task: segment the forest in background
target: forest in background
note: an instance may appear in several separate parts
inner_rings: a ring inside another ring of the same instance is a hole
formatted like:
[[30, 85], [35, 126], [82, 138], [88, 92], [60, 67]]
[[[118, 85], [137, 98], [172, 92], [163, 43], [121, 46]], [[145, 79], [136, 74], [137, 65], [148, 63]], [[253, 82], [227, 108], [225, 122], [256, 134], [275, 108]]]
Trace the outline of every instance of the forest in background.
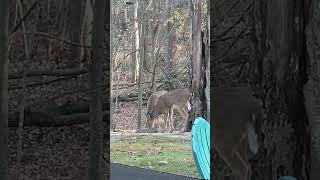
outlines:
[[[146, 120], [145, 116], [146, 110], [147, 100], [151, 94], [157, 91], [164, 90], [168, 91], [180, 88], [187, 88], [195, 94], [200, 94], [195, 96], [194, 104], [197, 109], [191, 119], [197, 115], [206, 117], [208, 110], [209, 87], [207, 80], [209, 81], [209, 63], [208, 48], [208, 5], [206, 1], [191, 1], [183, 0], [173, 1], [169, 0], [157, 1], [134, 1], [114, 0], [112, 3], [112, 41], [112, 88], [111, 92], [114, 103], [112, 107], [112, 130], [140, 129], [144, 128]], [[196, 100], [201, 102], [196, 105]], [[195, 88], [196, 84], [200, 85]]]
[[[191, 139], [191, 126], [196, 117], [202, 117], [209, 120], [210, 104], [209, 90], [210, 70], [208, 38], [209, 32], [209, 26], [208, 1], [200, 0], [162, 0], [158, 1], [150, 0], [131, 1], [123, 0], [112, 0], [112, 29], [111, 34], [112, 56], [112, 86], [111, 93], [113, 101], [111, 111], [112, 115], [111, 130], [110, 158], [111, 162], [149, 169], [164, 173], [170, 173], [173, 179], [178, 178], [187, 178], [180, 175], [199, 178], [192, 151]], [[174, 128], [165, 127], [165, 122], [168, 109], [174, 109], [172, 119]], [[151, 119], [151, 114], [158, 109], [164, 109], [153, 120], [155, 127], [147, 126], [147, 121]], [[158, 92], [168, 91], [158, 100], [153, 99]], [[186, 109], [187, 101], [191, 103], [189, 113], [177, 113]], [[182, 107], [178, 111], [171, 104]], [[189, 127], [185, 133], [184, 129], [187, 122]], [[175, 91], [174, 95], [167, 95]], [[183, 101], [186, 97], [188, 100]]]
[[[212, 34], [210, 41], [211, 58], [213, 62], [211, 66], [215, 83], [211, 83], [211, 86], [236, 86], [240, 84], [251, 84], [257, 97], [263, 101], [264, 114], [263, 118], [258, 124], [259, 144], [262, 145], [257, 158], [252, 160], [253, 176], [257, 179], [275, 179], [280, 176], [289, 174], [304, 179], [317, 179], [319, 175], [319, 125], [317, 113], [319, 82], [317, 66], [318, 62], [319, 40], [319, 8], [316, 0], [304, 1], [299, 0], [295, 1], [284, 0], [286, 1], [216, 1], [210, 2], [210, 10], [213, 14], [210, 20], [210, 27]], [[20, 114], [18, 111], [25, 108], [26, 127], [28, 123], [28, 117], [41, 117], [47, 114], [49, 105], [45, 104], [28, 108], [20, 101], [21, 88], [26, 90], [26, 97], [41, 94], [41, 96], [23, 100], [30, 103], [42, 97], [57, 95], [56, 98], [63, 96], [55, 91], [46, 91], [43, 95], [41, 89], [51, 83], [42, 83], [49, 80], [38, 77], [82, 75], [89, 71], [84, 67], [77, 67], [79, 71], [67, 71], [54, 71], [50, 69], [41, 69], [47, 72], [37, 71], [29, 73], [22, 73], [22, 67], [31, 67], [31, 63], [25, 63], [32, 57], [41, 60], [40, 56], [33, 55], [29, 49], [41, 43], [32, 43], [28, 49], [20, 43], [20, 48], [11, 48], [21, 53], [19, 57], [9, 51], [9, 56], [15, 66], [10, 63], [9, 73], [10, 115], [10, 122], [14, 122], [12, 126], [17, 126]], [[67, 158], [72, 156], [63, 156], [51, 153], [51, 149], [59, 149], [55, 146], [47, 147], [49, 153], [43, 152], [43, 161], [37, 161], [31, 148], [31, 153], [25, 153], [26, 162], [38, 162], [30, 166], [34, 171], [25, 169], [23, 174], [38, 172], [48, 175], [52, 170], [37, 169], [41, 167], [46, 167], [48, 156], [68, 161], [67, 166], [77, 167], [76, 162]], [[34, 20], [27, 19], [26, 31], [39, 32], [37, 24], [42, 22], [44, 9], [51, 9], [44, 5], [47, 1], [42, 1], [33, 6], [32, 2], [23, 1], [24, 14], [33, 9], [27, 17], [32, 16]], [[14, 165], [15, 159], [15, 144], [17, 137], [11, 134], [9, 142], [13, 143], [10, 162]], [[21, 18], [16, 4], [10, 4], [10, 17], [11, 21], [17, 14]], [[31, 129], [40, 140], [49, 129], [38, 130]], [[52, 122], [60, 122], [58, 117], [64, 117], [62, 112], [57, 110]], [[69, 40], [53, 37], [55, 43], [62, 41], [66, 44], [74, 44]], [[56, 135], [51, 135], [52, 141], [47, 139], [43, 140], [57, 146]], [[48, 1], [52, 3], [63, 2], [59, 7], [68, 8], [66, 1]], [[9, 48], [13, 47], [14, 37], [18, 38], [18, 32], [15, 36], [10, 36]], [[89, 106], [78, 108], [88, 116]], [[55, 109], [62, 106], [57, 101], [51, 106]], [[10, 21], [9, 32], [13, 32], [15, 25]], [[60, 62], [62, 67], [72, 67], [72, 64]], [[42, 64], [36, 67], [52, 67], [54, 63], [47, 65]], [[37, 33], [31, 33], [35, 42], [37, 35], [45, 35]], [[37, 123], [36, 118], [30, 118], [30, 124]], [[66, 28], [70, 23], [62, 23], [62, 29]], [[24, 36], [20, 34], [20, 42], [24, 42]], [[37, 140], [33, 148], [40, 147]], [[61, 173], [62, 177], [71, 178], [66, 174]], [[59, 19], [64, 22], [69, 16]], [[12, 129], [11, 133], [16, 134], [16, 129]], [[62, 151], [66, 143], [60, 145]], [[80, 177], [84, 174], [78, 173], [76, 177]], [[23, 76], [25, 81], [18, 82]], [[22, 26], [20, 26], [19, 32], [23, 32]], [[70, 142], [74, 142], [74, 138], [69, 138]], [[75, 152], [70, 149], [69, 155]], [[79, 155], [82, 152], [76, 148]], [[56, 85], [51, 88], [57, 88], [60, 86]], [[219, 57], [214, 57], [220, 53], [222, 53]], [[49, 20], [55, 19], [52, 15]], [[39, 90], [34, 94], [34, 89]], [[244, 61], [236, 61], [240, 58]], [[64, 120], [70, 120], [70, 116]], [[49, 122], [41, 122], [40, 125]], [[20, 58], [21, 62], [15, 61]], [[45, 97], [46, 102], [50, 99]], [[61, 36], [60, 31], [57, 36]], [[63, 133], [59, 132], [63, 138]], [[28, 133], [30, 136], [34, 133]], [[19, 64], [27, 64], [23, 66]]]

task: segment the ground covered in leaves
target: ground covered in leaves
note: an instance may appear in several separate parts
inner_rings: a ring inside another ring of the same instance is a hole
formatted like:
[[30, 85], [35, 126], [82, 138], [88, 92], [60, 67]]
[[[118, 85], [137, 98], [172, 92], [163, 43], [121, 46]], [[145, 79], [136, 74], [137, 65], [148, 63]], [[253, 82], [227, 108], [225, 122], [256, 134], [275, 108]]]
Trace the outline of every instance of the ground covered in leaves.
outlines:
[[[88, 155], [89, 133], [88, 123], [82, 125], [77, 125], [65, 127], [49, 127], [45, 128], [35, 127], [27, 127], [24, 129], [23, 140], [22, 171], [22, 180], [82, 180], [86, 179], [87, 169], [89, 156]], [[13, 174], [16, 174], [15, 170], [16, 166], [17, 140], [18, 139], [16, 129], [11, 128], [9, 132], [9, 163], [11, 179]], [[108, 172], [106, 171], [102, 173]]]
[[[119, 130], [136, 130], [137, 128], [138, 110], [138, 106], [137, 102], [120, 102], [119, 101], [118, 106], [112, 116], [112, 119], [116, 125], [116, 129]], [[181, 127], [181, 123], [182, 117], [176, 109], [174, 112], [175, 125], [174, 127], [178, 129]], [[142, 121], [143, 129], [146, 121], [146, 117], [144, 113], [142, 113]], [[161, 124], [162, 127], [164, 122], [162, 118], [160, 118], [158, 122], [155, 123]], [[143, 107], [143, 110], [146, 114], [146, 104], [147, 102], [145, 100]]]

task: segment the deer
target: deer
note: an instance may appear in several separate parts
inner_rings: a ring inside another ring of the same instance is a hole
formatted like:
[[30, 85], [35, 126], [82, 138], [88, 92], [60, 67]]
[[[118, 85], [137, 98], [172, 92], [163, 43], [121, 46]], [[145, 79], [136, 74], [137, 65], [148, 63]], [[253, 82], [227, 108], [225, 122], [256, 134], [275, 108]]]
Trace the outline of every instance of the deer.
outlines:
[[[146, 124], [146, 128], [150, 128], [148, 129], [154, 128], [154, 120], [159, 118], [158, 116], [153, 119], [152, 120], [150, 115], [154, 110], [154, 108], [156, 105], [160, 96], [163, 95], [169, 91], [163, 90], [162, 91], [158, 91], [150, 95], [149, 99], [148, 97], [147, 107], [147, 111], [146, 115], [147, 119]], [[168, 114], [162, 114], [165, 116]], [[168, 111], [167, 113], [169, 113]]]
[[214, 88], [213, 95], [213, 140], [213, 144], [219, 155], [226, 163], [232, 171], [235, 176], [240, 180], [251, 180], [251, 168], [248, 157], [249, 149], [253, 154], [257, 154], [259, 146], [257, 141], [257, 137], [254, 126], [257, 117], [261, 115], [261, 109], [262, 111], [261, 103], [253, 97], [251, 91], [246, 87], [237, 87], [233, 88]]
[[191, 105], [190, 103], [192, 95], [188, 90], [189, 89], [181, 88], [180, 89], [176, 89], [168, 92], [164, 94], [159, 97], [158, 101], [151, 112], [149, 113], [150, 117], [150, 121], [152, 121], [161, 114], [164, 114], [165, 118], [166, 127], [171, 133], [174, 128], [172, 118], [173, 114], [173, 110], [176, 109], [178, 110], [185, 120], [183, 131], [185, 132], [187, 128], [189, 115], [189, 111], [191, 110]]

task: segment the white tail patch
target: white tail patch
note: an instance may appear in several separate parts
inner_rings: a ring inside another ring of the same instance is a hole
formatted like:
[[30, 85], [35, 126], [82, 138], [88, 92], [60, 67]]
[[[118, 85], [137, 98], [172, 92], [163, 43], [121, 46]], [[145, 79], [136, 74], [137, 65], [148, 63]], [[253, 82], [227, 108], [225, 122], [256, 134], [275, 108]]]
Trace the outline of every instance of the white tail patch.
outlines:
[[254, 154], [257, 154], [259, 146], [257, 140], [257, 135], [254, 128], [250, 123], [248, 126], [248, 142], [250, 151]]
[[189, 101], [187, 101], [188, 112], [189, 111], [191, 110], [191, 105]]

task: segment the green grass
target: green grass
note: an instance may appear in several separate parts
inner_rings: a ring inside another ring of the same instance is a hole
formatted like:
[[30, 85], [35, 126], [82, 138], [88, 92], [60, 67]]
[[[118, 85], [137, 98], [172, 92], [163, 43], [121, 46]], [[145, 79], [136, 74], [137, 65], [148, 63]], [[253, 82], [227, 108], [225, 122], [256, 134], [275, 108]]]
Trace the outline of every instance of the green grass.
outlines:
[[[173, 138], [157, 136], [131, 136], [129, 137], [123, 138], [111, 144], [110, 156], [112, 162], [156, 170], [158, 171], [175, 174], [186, 176], [199, 178], [199, 176], [195, 166], [192, 154], [191, 141], [189, 140], [184, 140], [177, 138]], [[168, 163], [160, 163], [160, 161], [165, 161]]]

